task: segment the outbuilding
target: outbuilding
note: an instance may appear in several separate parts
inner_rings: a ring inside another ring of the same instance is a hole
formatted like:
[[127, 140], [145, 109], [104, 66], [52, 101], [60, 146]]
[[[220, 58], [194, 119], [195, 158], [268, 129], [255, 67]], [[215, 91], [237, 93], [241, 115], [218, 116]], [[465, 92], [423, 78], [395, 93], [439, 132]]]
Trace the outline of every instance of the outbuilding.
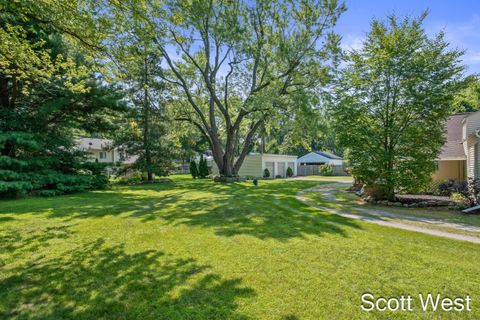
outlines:
[[[288, 168], [291, 168], [295, 177], [297, 174], [297, 156], [291, 155], [269, 154], [250, 154], [246, 156], [240, 169], [238, 175], [242, 177], [263, 177], [266, 168], [268, 170], [270, 178], [280, 177], [284, 178], [286, 177]], [[219, 169], [213, 161], [212, 166], [212, 172], [215, 176], [219, 174]]]
[[343, 159], [340, 157], [331, 153], [319, 151], [313, 151], [297, 159], [298, 167], [298, 175], [313, 175], [318, 174], [320, 166], [328, 164], [332, 165], [334, 175], [341, 175], [345, 174], [343, 166]]

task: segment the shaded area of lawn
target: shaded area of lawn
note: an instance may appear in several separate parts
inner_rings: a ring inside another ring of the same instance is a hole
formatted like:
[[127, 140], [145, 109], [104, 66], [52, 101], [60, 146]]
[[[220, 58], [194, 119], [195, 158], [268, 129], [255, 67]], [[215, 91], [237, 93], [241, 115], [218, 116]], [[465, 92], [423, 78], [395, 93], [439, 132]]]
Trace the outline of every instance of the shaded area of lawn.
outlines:
[[[452, 297], [468, 294], [477, 302], [480, 296], [479, 263], [480, 251], [476, 245], [378, 226], [337, 216], [306, 206], [295, 199], [296, 193], [320, 182], [282, 180], [263, 181], [255, 188], [251, 182], [223, 185], [205, 181], [194, 181], [185, 177], [174, 177], [174, 184], [115, 187], [110, 190], [49, 198], [35, 198], [0, 202], [0, 319], [301, 319], [424, 318], [450, 318], [450, 314], [417, 312], [413, 314], [365, 313], [359, 308], [360, 295], [366, 291], [385, 296], [423, 292], [438, 292]], [[480, 318], [478, 307], [468, 316]]]
[[217, 235], [230, 236], [242, 234], [250, 235], [263, 239], [267, 238], [286, 239], [311, 234], [333, 233], [345, 236], [344, 227], [360, 228], [356, 221], [336, 215], [325, 215], [297, 201], [294, 196], [299, 189], [317, 184], [320, 182], [290, 181], [261, 181], [257, 188], [250, 183], [214, 184], [208, 180], [193, 181], [179, 178], [175, 184], [135, 186], [131, 187], [115, 187], [112, 191], [89, 193], [46, 199], [26, 199], [16, 202], [9, 201], [0, 211], [0, 215], [8, 213], [23, 213], [42, 212], [53, 218], [63, 218], [69, 220], [98, 218], [106, 216], [118, 215], [137, 218], [146, 221], [162, 219], [168, 223], [215, 228]]
[[[240, 297], [249, 298], [256, 296], [254, 290], [243, 286], [240, 279], [223, 280], [219, 275], [209, 272], [209, 266], [197, 264], [193, 259], [176, 259], [158, 250], [149, 250], [132, 253], [125, 252], [123, 245], [107, 246], [101, 238], [83, 245], [78, 246], [56, 258], [48, 258], [38, 257], [14, 269], [8, 277], [0, 279], [0, 302], [3, 318], [58, 319], [99, 319], [107, 317], [113, 319], [182, 319], [195, 318], [242, 319], [246, 317], [234, 311], [237, 306], [235, 300]], [[45, 238], [38, 241], [44, 242]]]

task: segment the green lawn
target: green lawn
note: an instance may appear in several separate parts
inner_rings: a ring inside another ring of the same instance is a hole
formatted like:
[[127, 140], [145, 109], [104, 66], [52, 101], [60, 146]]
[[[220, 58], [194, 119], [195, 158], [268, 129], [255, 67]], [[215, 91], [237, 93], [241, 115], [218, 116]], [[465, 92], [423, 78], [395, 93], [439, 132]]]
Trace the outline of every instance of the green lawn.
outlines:
[[[283, 180], [260, 181], [257, 188], [251, 182], [224, 185], [177, 176], [171, 185], [155, 185], [116, 187], [111, 190], [50, 198], [35, 198], [0, 202], [0, 319], [247, 319], [293, 319], [432, 318], [480, 318], [480, 246], [366, 223], [318, 211], [295, 200], [296, 191], [316, 185], [320, 182]], [[415, 313], [367, 313], [360, 310], [360, 294], [370, 292], [384, 296], [438, 292], [451, 297], [471, 295], [474, 305], [471, 313], [421, 313], [418, 304]]]

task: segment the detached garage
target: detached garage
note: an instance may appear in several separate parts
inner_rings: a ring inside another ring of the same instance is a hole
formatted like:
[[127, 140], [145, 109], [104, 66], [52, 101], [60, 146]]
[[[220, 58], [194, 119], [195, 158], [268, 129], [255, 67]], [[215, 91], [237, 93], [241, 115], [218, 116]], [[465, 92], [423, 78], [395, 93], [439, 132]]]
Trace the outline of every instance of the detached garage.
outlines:
[[298, 175], [304, 176], [305, 175], [315, 175], [319, 173], [319, 166], [329, 164], [333, 166], [334, 175], [344, 175], [343, 160], [342, 158], [336, 155], [327, 152], [313, 151], [297, 159], [298, 167]]
[[[297, 174], [297, 156], [289, 155], [267, 154], [251, 154], [246, 156], [240, 169], [238, 175], [242, 177], [263, 177], [264, 171], [266, 168], [270, 173], [270, 178], [274, 178], [278, 176], [285, 178], [288, 167], [292, 169], [295, 177]], [[215, 176], [219, 174], [218, 168], [214, 162], [212, 164], [212, 172]]]

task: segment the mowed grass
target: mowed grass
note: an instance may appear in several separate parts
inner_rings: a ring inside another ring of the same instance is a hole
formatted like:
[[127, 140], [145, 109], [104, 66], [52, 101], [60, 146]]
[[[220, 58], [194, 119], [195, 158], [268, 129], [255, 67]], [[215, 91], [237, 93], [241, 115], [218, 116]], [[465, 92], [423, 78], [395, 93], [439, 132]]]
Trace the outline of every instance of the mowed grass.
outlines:
[[[34, 198], [0, 202], [0, 317], [6, 319], [281, 319], [453, 318], [480, 319], [480, 246], [361, 222], [319, 211], [297, 201], [294, 196], [299, 190], [314, 186], [320, 182], [283, 180], [260, 181], [257, 188], [251, 182], [224, 185], [177, 176], [172, 184], [115, 187], [110, 190], [50, 198]], [[470, 295], [473, 301], [473, 308], [471, 313], [421, 312], [419, 303], [414, 301], [414, 313], [363, 312], [360, 308], [360, 295], [369, 291], [378, 296], [398, 296], [402, 294], [439, 293], [451, 297]]]

